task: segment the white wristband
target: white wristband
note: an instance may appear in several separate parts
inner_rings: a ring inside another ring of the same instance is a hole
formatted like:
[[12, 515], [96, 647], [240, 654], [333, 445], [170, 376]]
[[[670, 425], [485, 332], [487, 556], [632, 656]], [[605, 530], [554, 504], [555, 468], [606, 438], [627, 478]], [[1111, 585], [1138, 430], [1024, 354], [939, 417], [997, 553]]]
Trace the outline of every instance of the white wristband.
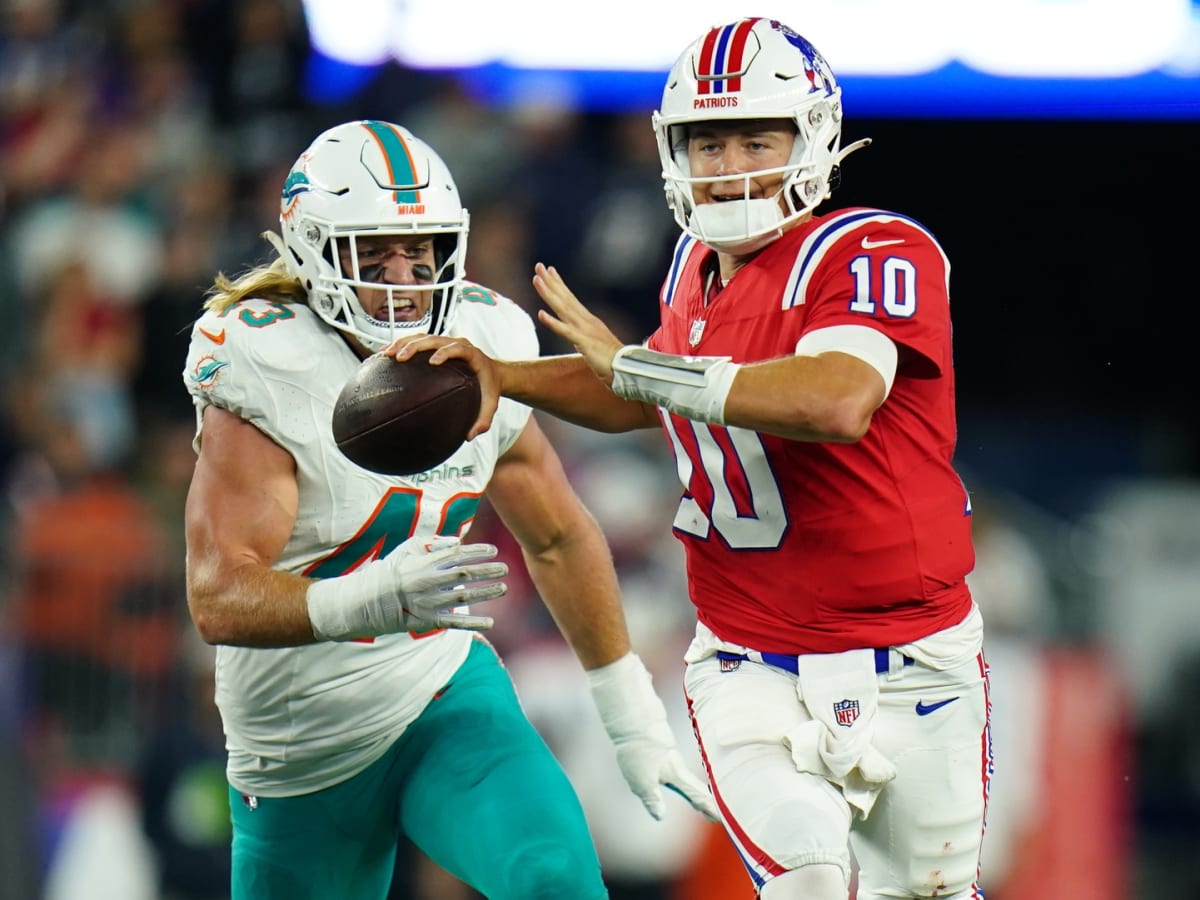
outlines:
[[658, 726], [660, 718], [665, 725], [665, 713], [661, 700], [654, 689], [651, 676], [638, 655], [631, 652], [616, 661], [586, 673], [592, 697], [607, 732], [614, 741], [646, 730], [648, 726]]
[[642, 346], [628, 345], [619, 350], [612, 360], [613, 376], [612, 390], [620, 397], [651, 403], [692, 420], [713, 424], [724, 425], [726, 400], [739, 366], [726, 357], [695, 357], [661, 353]]
[[372, 614], [391, 595], [393, 603], [398, 604], [398, 599], [383, 566], [373, 563], [355, 572], [333, 578], [314, 581], [307, 590], [306, 599], [308, 613], [314, 636], [320, 641], [346, 641], [367, 637], [376, 637], [384, 627], [373, 619]]

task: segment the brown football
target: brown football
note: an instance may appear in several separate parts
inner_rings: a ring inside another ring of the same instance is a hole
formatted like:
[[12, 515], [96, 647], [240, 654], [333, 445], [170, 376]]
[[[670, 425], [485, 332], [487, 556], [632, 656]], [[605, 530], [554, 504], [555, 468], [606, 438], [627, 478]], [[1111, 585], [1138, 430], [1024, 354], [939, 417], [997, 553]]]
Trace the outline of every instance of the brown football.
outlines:
[[333, 409], [332, 430], [336, 445], [347, 458], [365, 469], [385, 475], [412, 475], [431, 469], [450, 457], [462, 444], [480, 409], [481, 395], [478, 380], [467, 364], [455, 358], [435, 367], [428, 362], [433, 351], [425, 351], [400, 364], [392, 357], [378, 354], [368, 357], [340, 392]]

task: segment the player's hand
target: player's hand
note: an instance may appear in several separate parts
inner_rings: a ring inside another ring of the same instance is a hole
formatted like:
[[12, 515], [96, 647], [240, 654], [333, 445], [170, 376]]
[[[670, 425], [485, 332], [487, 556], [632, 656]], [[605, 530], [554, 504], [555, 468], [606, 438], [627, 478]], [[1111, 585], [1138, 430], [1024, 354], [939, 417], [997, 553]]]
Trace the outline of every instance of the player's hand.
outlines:
[[605, 728], [617, 751], [618, 763], [625, 780], [653, 818], [660, 820], [665, 812], [663, 785], [676, 792], [710, 820], [719, 822], [719, 814], [707, 786], [689, 769], [678, 748], [668, 723], [665, 709], [652, 684], [651, 676], [637, 655], [631, 653], [617, 661], [587, 673], [593, 698]]
[[381, 351], [402, 363], [415, 353], [428, 350], [434, 352], [429, 361], [433, 365], [438, 365], [451, 358], [459, 358], [466, 362], [479, 380], [481, 397], [480, 412], [475, 422], [467, 434], [468, 441], [489, 430], [498, 407], [501, 392], [500, 363], [492, 359], [464, 338], [428, 335], [416, 335], [398, 338]]
[[343, 641], [405, 631], [425, 631], [443, 628], [486, 630], [493, 626], [493, 618], [458, 612], [455, 608], [504, 596], [508, 586], [499, 580], [509, 572], [506, 563], [492, 561], [499, 550], [492, 544], [460, 544], [457, 539], [440, 539], [428, 545], [415, 540], [405, 542], [387, 556], [345, 576], [312, 582], [305, 599], [314, 636], [319, 640]]
[[389, 619], [393, 617], [399, 627], [394, 630], [421, 631], [442, 628], [457, 628], [469, 630], [488, 630], [494, 625], [493, 618], [458, 612], [453, 608], [493, 599], [506, 593], [506, 584], [495, 581], [508, 573], [506, 563], [485, 561], [494, 559], [499, 550], [491, 544], [462, 544], [455, 540], [439, 539], [428, 545], [424, 553], [401, 553], [403, 545], [381, 561], [393, 569], [396, 587], [395, 606], [384, 613]]
[[613, 379], [612, 359], [623, 344], [600, 318], [591, 313], [570, 290], [554, 267], [548, 267], [539, 262], [535, 266], [533, 284], [539, 295], [553, 313], [542, 310], [537, 311], [539, 320], [554, 333], [572, 344], [595, 374], [606, 384], [611, 385]]

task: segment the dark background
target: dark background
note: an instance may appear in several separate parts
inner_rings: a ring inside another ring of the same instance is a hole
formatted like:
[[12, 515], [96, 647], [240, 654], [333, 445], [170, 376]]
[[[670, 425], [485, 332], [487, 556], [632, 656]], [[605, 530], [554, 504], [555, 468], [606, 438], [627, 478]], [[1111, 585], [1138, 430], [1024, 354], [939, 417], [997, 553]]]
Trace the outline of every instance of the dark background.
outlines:
[[[291, 162], [323, 128], [371, 116], [409, 125], [447, 158], [472, 214], [469, 275], [536, 309], [528, 278], [537, 259], [556, 265], [586, 301], [636, 341], [656, 324], [655, 296], [676, 235], [663, 199], [648, 110], [626, 117], [569, 110], [485, 110], [472, 105], [445, 75], [384, 66], [339, 100], [316, 99], [301, 7], [293, 0], [24, 0], [4, 5], [0, 42], [0, 354], [0, 760], [0, 898], [30, 898], [56, 871], [61, 846], [89, 785], [117, 783], [163, 869], [164, 897], [212, 900], [228, 881], [227, 815], [220, 807], [223, 743], [211, 702], [211, 648], [197, 648], [182, 589], [182, 506], [192, 463], [193, 412], [180, 380], [190, 325], [216, 270], [234, 273], [269, 256], [259, 232], [277, 225], [279, 186]], [[1121, 634], [1106, 629], [1101, 600], [1122, 602], [1182, 634], [1164, 706], [1146, 711], [1136, 690], [1109, 737], [1129, 739], [1128, 765], [1094, 792], [1130, 802], [1122, 815], [1137, 898], [1192, 900], [1200, 889], [1190, 860], [1200, 842], [1200, 735], [1190, 721], [1200, 690], [1200, 657], [1185, 638], [1200, 580], [1171, 608], [1151, 580], [1109, 589], [1095, 564], [1089, 517], [1111, 483], [1166, 484], [1168, 493], [1200, 490], [1200, 416], [1195, 395], [1200, 294], [1197, 275], [1200, 121], [858, 118], [850, 92], [842, 144], [870, 136], [875, 143], [846, 159], [843, 185], [825, 206], [876, 206], [918, 219], [936, 235], [950, 258], [959, 420], [958, 465], [978, 502], [977, 526], [998, 511], [1046, 572], [1048, 608], [1042, 619], [1006, 621], [1002, 605], [984, 611], [997, 650], [1007, 636], [1031, 654], [1081, 648], [1108, 673], [1120, 671]], [[42, 213], [63, 208], [56, 261], [69, 267], [78, 251], [104, 242], [105, 227], [79, 236], [69, 226], [89, 208], [146, 224], [149, 238], [161, 242], [162, 271], [135, 297], [112, 298], [105, 283], [59, 283], [57, 266], [29, 280], [20, 241]], [[639, 277], [603, 277], [626, 260], [587, 252], [583, 238], [617, 188], [641, 200], [651, 263]], [[110, 557], [125, 523], [102, 517], [85, 531], [77, 511], [112, 489], [161, 546], [80, 589], [64, 575], [83, 557]], [[109, 611], [83, 627], [95, 646], [47, 645], [29, 622], [58, 602]], [[515, 590], [496, 642], [514, 663], [529, 637], [557, 640]], [[183, 775], [209, 785], [208, 800], [203, 837], [181, 833], [170, 813]], [[128, 426], [133, 437], [102, 456], [79, 454], [70, 437], [97, 424]], [[1200, 503], [1173, 523], [1177, 569], [1186, 572], [1200, 520]], [[132, 669], [142, 648], [125, 629], [131, 619], [157, 630], [159, 669]], [[593, 446], [564, 433], [555, 442], [581, 486]], [[1024, 727], [1025, 696], [996, 713], [1005, 730]], [[1024, 774], [1000, 759], [996, 799]], [[100, 384], [98, 401], [62, 405], [61, 384], [80, 397]], [[677, 495], [670, 472], [659, 479], [668, 519]], [[653, 566], [639, 557], [621, 571], [627, 586]], [[989, 561], [1002, 572], [1024, 566], [1026, 557], [1002, 555]], [[1094, 897], [1085, 880], [1071, 900]]]
[[1191, 213], [1200, 201], [1200, 124], [1123, 121], [857, 121], [849, 119], [844, 137], [872, 136], [875, 144], [847, 159], [845, 184], [833, 200], [895, 209], [919, 219], [938, 236], [951, 261], [951, 289], [960, 420], [960, 456], [1020, 490], [1065, 511], [1078, 511], [1084, 481], [1121, 473], [1196, 475], [1200, 464], [1194, 338], [1200, 319], [1196, 274], [1198, 236]]

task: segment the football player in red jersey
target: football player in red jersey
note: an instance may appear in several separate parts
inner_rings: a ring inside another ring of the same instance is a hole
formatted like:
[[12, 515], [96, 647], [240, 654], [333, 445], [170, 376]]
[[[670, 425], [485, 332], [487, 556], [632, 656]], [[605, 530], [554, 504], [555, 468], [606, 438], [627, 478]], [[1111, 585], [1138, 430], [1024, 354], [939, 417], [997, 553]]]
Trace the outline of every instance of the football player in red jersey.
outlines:
[[969, 497], [951, 463], [956, 437], [947, 258], [933, 235], [910, 217], [878, 209], [852, 208], [816, 214], [836, 185], [842, 158], [867, 142], [841, 147], [841, 91], [828, 64], [808, 41], [776, 20], [744, 19], [711, 29], [686, 49], [672, 70], [654, 120], [669, 203], [682, 232], [660, 293], [661, 325], [643, 346], [626, 346], [570, 292], [556, 270], [538, 264], [533, 283], [547, 306], [538, 316], [579, 353], [513, 364], [490, 360], [466, 342], [425, 339], [390, 347], [400, 357], [439, 345], [438, 358], [466, 357], [480, 375], [486, 397], [475, 432], [486, 430], [499, 394], [603, 432], [661, 426], [672, 448], [683, 490], [673, 529], [686, 548], [689, 591], [699, 621], [686, 661], [685, 687], [699, 745], [725, 828], [763, 899], [846, 900], [853, 856], [858, 865], [858, 898], [974, 898], [991, 767], [987, 669], [982, 650], [982, 621], [964, 580], [973, 563]]

